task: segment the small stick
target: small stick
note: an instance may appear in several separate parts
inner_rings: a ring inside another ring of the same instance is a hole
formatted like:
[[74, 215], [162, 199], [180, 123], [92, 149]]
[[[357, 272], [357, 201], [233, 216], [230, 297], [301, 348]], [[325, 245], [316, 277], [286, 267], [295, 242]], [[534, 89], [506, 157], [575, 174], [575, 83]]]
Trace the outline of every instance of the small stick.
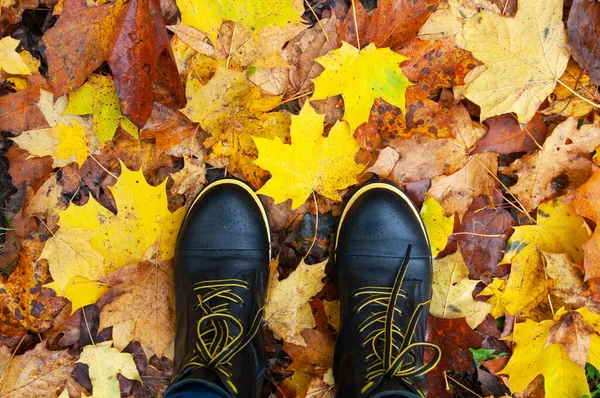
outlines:
[[303, 262], [308, 256], [312, 250], [316, 242], [318, 235], [319, 216], [318, 205], [316, 195], [314, 191], [313, 190], [312, 194], [315, 206], [315, 217], [316, 215], [315, 224], [315, 231], [313, 240], [311, 245], [306, 254], [303, 258]]
[[356, 11], [355, 0], [351, 0], [353, 10], [353, 14], [355, 23], [355, 30], [357, 43], [357, 47], [359, 51], [361, 50], [360, 37], [359, 38], [358, 25], [357, 16]]
[[310, 4], [308, 0], [305, 0], [305, 3], [309, 8], [313, 15], [317, 21], [323, 32], [327, 42], [329, 43], [330, 41], [328, 35], [323, 26], [320, 20], [316, 14], [313, 8]]

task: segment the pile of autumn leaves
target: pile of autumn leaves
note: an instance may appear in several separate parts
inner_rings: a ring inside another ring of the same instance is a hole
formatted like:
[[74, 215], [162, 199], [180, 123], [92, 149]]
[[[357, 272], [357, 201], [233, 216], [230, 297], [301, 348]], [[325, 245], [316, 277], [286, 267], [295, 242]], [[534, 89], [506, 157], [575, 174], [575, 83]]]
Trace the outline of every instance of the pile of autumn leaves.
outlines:
[[[0, 128], [14, 133], [13, 143], [33, 157], [50, 157], [53, 169], [96, 167], [116, 212], [92, 194], [83, 206], [65, 202], [57, 173], [50, 175], [36, 193], [30, 192], [19, 217], [35, 217], [47, 240], [23, 239], [18, 268], [0, 287], [4, 321], [2, 334], [21, 337], [27, 332], [58, 334], [73, 329], [69, 314], [101, 300], [100, 330], [112, 327], [113, 340], [85, 346], [77, 361], [88, 365], [94, 396], [119, 397], [118, 373], [131, 380], [142, 380], [130, 353], [121, 352], [132, 340], [141, 343], [147, 356], [171, 357], [174, 329], [171, 263], [176, 235], [186, 209], [170, 199], [180, 194], [188, 205], [206, 181], [206, 163], [245, 179], [262, 194], [284, 205], [268, 207], [273, 218], [276, 207], [288, 217], [315, 195], [332, 209], [342, 200], [341, 193], [374, 175], [401, 186], [427, 181], [416, 196], [425, 196], [422, 211], [435, 256], [443, 252], [455, 229], [455, 217], [461, 222], [479, 196], [485, 198], [482, 210], [503, 202], [502, 193], [513, 195], [509, 201], [523, 219], [508, 241], [501, 264], [510, 264], [510, 272], [500, 277], [488, 275], [485, 289], [459, 250], [434, 261], [434, 292], [430, 311], [436, 318], [463, 319], [475, 329], [487, 318], [504, 318], [510, 326], [504, 338], [514, 349], [506, 367], [497, 370], [512, 392], [523, 392], [538, 375], [544, 375], [546, 397], [589, 396], [585, 372], [586, 362], [600, 369], [600, 318], [598, 306], [581, 276], [582, 268], [592, 287], [600, 273], [600, 231], [593, 234], [585, 219], [600, 223], [600, 172], [592, 154], [600, 145], [600, 126], [591, 114], [598, 111], [589, 94], [600, 81], [584, 72], [590, 54], [582, 58], [580, 47], [570, 46], [579, 65], [570, 59], [562, 1], [521, 0], [515, 17], [506, 17], [494, 2], [446, 0], [433, 12], [438, 1], [409, 2], [384, 0], [370, 17], [358, 2], [356, 16], [338, 7], [310, 29], [301, 22], [302, 2], [275, 0], [257, 2], [180, 0], [181, 24], [172, 27], [173, 59], [185, 84], [187, 102], [180, 115], [157, 104], [149, 120], [125, 107], [117, 57], [105, 54], [115, 77], [93, 74], [72, 79], [57, 96], [56, 81], [67, 79], [57, 66], [56, 30], [72, 11], [67, 7], [47, 36], [50, 85], [38, 73], [39, 63], [25, 51], [15, 52], [18, 42], [8, 37], [0, 40], [0, 68], [18, 92], [4, 96], [14, 101], [35, 98], [35, 105], [18, 111], [43, 117], [43, 129], [26, 120], [20, 130], [0, 116]], [[310, 332], [316, 324], [309, 302], [324, 287], [325, 261], [309, 266], [303, 261], [289, 277], [279, 282], [273, 260], [265, 324], [285, 344], [309, 348]], [[77, 358], [67, 351], [49, 351], [41, 345], [14, 358], [2, 347], [0, 394], [77, 396], [81, 393], [68, 382]], [[121, 142], [137, 142], [154, 138], [157, 150], [182, 160], [181, 170], [147, 176], [155, 158], [142, 160], [140, 170], [133, 171]], [[481, 108], [480, 121], [513, 112], [523, 128], [492, 138], [459, 100], [464, 97]], [[99, 27], [110, 22], [125, 6], [119, 1], [86, 9]], [[330, 393], [333, 382], [328, 369], [312, 369], [316, 376], [297, 391]], [[536, 111], [551, 96], [541, 113], [562, 120], [547, 138], [532, 131], [542, 124]], [[331, 327], [339, 327], [339, 301], [323, 301]], [[499, 168], [499, 156], [521, 151], [529, 153]], [[303, 105], [296, 116], [284, 111], [285, 104], [299, 99]], [[573, 10], [588, 6], [584, 0], [575, 0], [571, 18], [583, 18]], [[507, 187], [498, 173], [514, 177], [517, 184]], [[568, 197], [556, 181], [566, 179], [571, 190]], [[394, 19], [400, 28], [380, 25], [390, 15]], [[25, 278], [37, 291], [22, 292]], [[441, 91], [438, 102], [429, 98]], [[198, 129], [208, 133], [201, 141]], [[574, 96], [569, 87], [578, 82]]]

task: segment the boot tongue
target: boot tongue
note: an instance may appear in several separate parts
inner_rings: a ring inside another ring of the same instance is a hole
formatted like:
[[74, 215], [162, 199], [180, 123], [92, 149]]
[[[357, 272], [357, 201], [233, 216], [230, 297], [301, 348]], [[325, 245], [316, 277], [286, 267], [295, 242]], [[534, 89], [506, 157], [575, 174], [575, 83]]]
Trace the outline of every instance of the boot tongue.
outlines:
[[402, 393], [401, 397], [412, 398], [420, 398], [421, 396], [415, 392], [415, 390], [402, 381], [384, 377], [379, 384], [369, 395], [370, 398], [395, 397], [399, 397], [398, 393]]

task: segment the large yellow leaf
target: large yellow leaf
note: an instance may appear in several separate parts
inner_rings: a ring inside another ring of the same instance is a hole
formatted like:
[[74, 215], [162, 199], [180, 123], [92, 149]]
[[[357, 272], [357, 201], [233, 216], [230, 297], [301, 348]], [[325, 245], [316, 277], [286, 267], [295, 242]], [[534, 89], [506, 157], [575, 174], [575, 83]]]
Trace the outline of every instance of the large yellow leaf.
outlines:
[[23, 75], [27, 75], [31, 74], [31, 70], [18, 53], [15, 51], [20, 43], [20, 41], [9, 36], [0, 39], [0, 71], [3, 71], [9, 74]]
[[529, 320], [515, 324], [512, 340], [516, 345], [509, 363], [500, 373], [505, 374], [509, 376], [508, 384], [511, 392], [516, 393], [521, 392], [540, 374], [544, 376], [545, 393], [547, 398], [581, 397], [589, 393], [585, 373], [575, 362], [571, 361], [566, 351], [562, 345], [556, 343], [544, 348], [549, 336], [550, 328], [555, 325], [553, 320], [547, 320], [540, 323]]
[[406, 90], [410, 83], [401, 70], [399, 64], [409, 59], [386, 48], [377, 49], [373, 43], [361, 50], [343, 41], [341, 48], [332, 51], [317, 60], [325, 69], [321, 75], [313, 80], [315, 87], [312, 99], [317, 100], [341, 94], [344, 100], [344, 118], [350, 125], [352, 132], [360, 125], [368, 121], [371, 108], [375, 99], [381, 98], [404, 111]]
[[119, 397], [121, 393], [117, 376], [119, 374], [131, 380], [135, 380], [142, 381], [134, 361], [131, 353], [122, 353], [112, 347], [112, 340], [85, 346], [78, 362], [89, 365], [89, 374], [93, 388], [93, 394], [95, 398], [110, 398]]
[[91, 304], [93, 304], [109, 290], [109, 288], [105, 283], [89, 279], [81, 276], [75, 275], [69, 280], [64, 289], [59, 286], [57, 282], [52, 282], [43, 286], [55, 291], [57, 295], [66, 297], [71, 303], [71, 314], [72, 314], [79, 309]]
[[309, 300], [322, 290], [324, 283], [326, 260], [317, 264], [307, 265], [303, 260], [298, 266], [286, 279], [278, 281], [277, 260], [272, 260], [271, 265], [271, 271], [266, 303], [264, 318], [265, 323], [273, 333], [275, 337], [289, 343], [306, 347], [307, 343], [302, 335], [303, 330], [315, 328], [316, 322], [310, 307]]
[[570, 118], [555, 128], [551, 135], [547, 138], [541, 150], [528, 154], [512, 163], [509, 167], [505, 169], [504, 174], [512, 174], [518, 176], [518, 181], [510, 189], [528, 211], [534, 210], [543, 200], [557, 195], [562, 188], [558, 187], [557, 181], [565, 181], [569, 187], [576, 187], [584, 183], [592, 175], [593, 169], [591, 154], [600, 144], [600, 127], [596, 124], [585, 125], [578, 129], [578, 119]]
[[30, 155], [38, 157], [49, 156], [53, 157], [53, 167], [62, 167], [76, 161], [80, 167], [86, 160], [89, 154], [97, 153], [99, 145], [97, 137], [92, 133], [92, 125], [87, 119], [73, 115], [63, 115], [68, 105], [67, 96], [59, 97], [54, 104], [53, 94], [41, 89], [39, 102], [36, 104], [48, 122], [49, 128], [29, 130], [12, 139], [19, 147], [28, 151]]
[[230, 20], [241, 24], [251, 30], [256, 35], [264, 28], [271, 25], [285, 26], [290, 22], [300, 20], [300, 14], [294, 0], [263, 0], [259, 1], [243, 0], [176, 0], [182, 17], [182, 23], [197, 28], [208, 36], [212, 43], [216, 43], [219, 29], [223, 21]]
[[472, 295], [475, 287], [480, 281], [468, 279], [468, 269], [459, 249], [455, 253], [438, 260], [434, 260], [433, 294], [430, 307], [430, 314], [436, 317], [452, 319], [464, 317], [467, 323], [473, 328], [477, 327], [485, 318], [492, 308], [490, 304], [474, 300]]
[[365, 167], [356, 163], [353, 158], [360, 148], [346, 122], [337, 122], [330, 131], [327, 138], [322, 136], [324, 116], [317, 114], [307, 101], [299, 115], [292, 117], [291, 132], [292, 145], [286, 145], [278, 138], [271, 140], [254, 137], [260, 155], [255, 163], [260, 167], [271, 172], [272, 177], [257, 193], [272, 197], [276, 204], [292, 198], [292, 208], [296, 209], [305, 202], [312, 192], [318, 193], [329, 199], [340, 201], [341, 199], [338, 191], [357, 183], [356, 177]]
[[514, 18], [507, 18], [488, 11], [482, 11], [468, 20], [463, 28], [464, 48], [472, 52], [475, 57], [484, 63], [487, 69], [467, 87], [464, 95], [481, 107], [481, 121], [493, 116], [512, 112], [516, 113], [520, 123], [525, 124], [532, 118], [540, 105], [553, 90], [567, 66], [569, 55], [567, 48], [567, 36], [562, 19], [563, 1], [531, 0], [520, 0], [518, 12]]
[[446, 217], [444, 214], [444, 209], [433, 197], [427, 197], [423, 203], [420, 213], [426, 227], [426, 229], [431, 245], [433, 258], [435, 257], [446, 247], [449, 237], [452, 233], [454, 228], [454, 217], [453, 215]]
[[551, 253], [567, 253], [572, 261], [577, 262], [583, 260], [583, 251], [582, 246], [590, 237], [590, 231], [583, 218], [576, 214], [572, 206], [557, 199], [540, 205], [537, 212], [537, 225], [527, 225], [514, 227], [515, 231], [507, 243], [506, 253], [501, 263], [509, 263], [516, 254], [526, 245], [533, 244], [541, 251]]
[[119, 100], [113, 79], [109, 76], [97, 75], [91, 75], [85, 84], [69, 94], [69, 103], [65, 111], [66, 114], [81, 115], [93, 114], [93, 128], [101, 144], [112, 139], [119, 125], [128, 133], [134, 137], [139, 139], [138, 128], [128, 119], [122, 115]]
[[263, 96], [260, 89], [248, 81], [244, 73], [222, 67], [217, 69], [215, 76], [204, 85], [193, 74], [189, 75], [186, 87], [188, 103], [182, 111], [191, 120], [197, 123], [211, 135], [204, 142], [205, 147], [211, 149], [210, 160], [225, 159], [223, 163], [231, 173], [241, 174], [250, 184], [257, 188], [263, 184], [268, 175], [253, 163], [258, 153], [252, 137], [269, 138], [277, 138], [287, 141], [290, 117], [280, 112], [268, 112], [281, 104], [281, 96]]

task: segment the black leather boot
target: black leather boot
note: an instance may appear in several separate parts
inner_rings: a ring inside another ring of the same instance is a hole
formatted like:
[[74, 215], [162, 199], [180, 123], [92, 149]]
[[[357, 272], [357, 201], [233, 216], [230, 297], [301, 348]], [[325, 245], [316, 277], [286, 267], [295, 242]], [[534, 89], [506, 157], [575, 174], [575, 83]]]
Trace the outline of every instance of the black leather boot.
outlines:
[[[439, 347], [424, 341], [432, 286], [432, 260], [430, 246], [424, 225], [417, 210], [408, 197], [396, 187], [387, 184], [375, 183], [363, 187], [354, 195], [344, 209], [338, 230], [336, 245], [336, 269], [339, 294], [341, 302], [341, 326], [336, 344], [333, 367], [338, 397], [376, 397], [393, 396], [416, 397], [427, 395], [426, 379], [424, 375], [436, 365], [440, 357]], [[424, 364], [424, 349], [432, 349], [434, 359]]]
[[183, 391], [195, 391], [199, 388], [209, 389], [226, 397], [260, 397], [264, 370], [264, 344], [262, 332], [262, 320], [265, 290], [268, 276], [270, 253], [270, 237], [266, 213], [258, 198], [249, 186], [236, 180], [224, 179], [212, 183], [201, 192], [188, 211], [178, 237], [174, 261], [174, 277], [176, 300], [176, 329], [174, 371], [174, 378], [165, 395]]

